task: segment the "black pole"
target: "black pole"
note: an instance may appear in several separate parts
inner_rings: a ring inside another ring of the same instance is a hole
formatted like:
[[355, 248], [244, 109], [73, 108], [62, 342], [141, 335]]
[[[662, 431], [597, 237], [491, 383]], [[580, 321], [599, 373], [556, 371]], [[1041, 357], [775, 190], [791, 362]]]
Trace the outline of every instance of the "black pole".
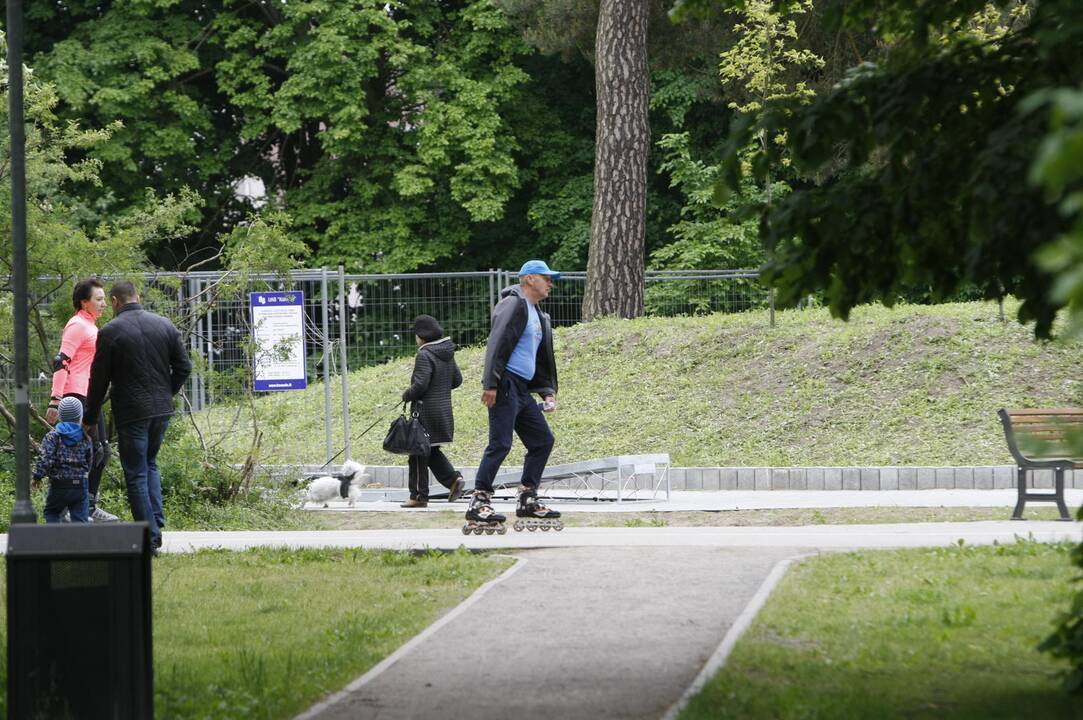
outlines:
[[25, 174], [25, 144], [22, 59], [23, 25], [22, 0], [7, 0], [7, 22], [9, 114], [12, 190], [12, 237], [13, 255], [16, 424], [14, 441], [16, 464], [16, 499], [11, 518], [12, 523], [36, 523], [36, 514], [29, 497], [30, 464], [29, 441], [29, 368], [28, 345], [28, 309]]

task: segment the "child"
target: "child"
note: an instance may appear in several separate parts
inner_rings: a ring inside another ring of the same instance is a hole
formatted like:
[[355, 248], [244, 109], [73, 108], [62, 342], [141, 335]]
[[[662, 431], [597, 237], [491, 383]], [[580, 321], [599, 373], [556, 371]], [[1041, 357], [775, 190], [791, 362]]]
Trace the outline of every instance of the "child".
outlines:
[[93, 444], [81, 427], [83, 412], [82, 404], [77, 397], [63, 397], [58, 406], [59, 423], [44, 438], [41, 445], [41, 454], [33, 475], [35, 486], [39, 484], [42, 477], [49, 476], [50, 484], [44, 511], [46, 523], [58, 523], [65, 508], [70, 512], [71, 522], [88, 522], [89, 508], [88, 476], [93, 460]]
[[418, 413], [420, 422], [430, 435], [431, 449], [429, 456], [409, 456], [409, 479], [410, 499], [401, 506], [409, 508], [426, 507], [428, 500], [428, 474], [430, 466], [439, 482], [449, 489], [449, 503], [461, 496], [464, 484], [461, 473], [457, 472], [439, 447], [453, 440], [454, 426], [451, 391], [462, 384], [462, 376], [454, 358], [454, 345], [434, 318], [427, 315], [420, 315], [415, 320], [414, 330], [418, 349], [410, 385], [402, 396], [403, 401], [412, 402], [411, 410]]

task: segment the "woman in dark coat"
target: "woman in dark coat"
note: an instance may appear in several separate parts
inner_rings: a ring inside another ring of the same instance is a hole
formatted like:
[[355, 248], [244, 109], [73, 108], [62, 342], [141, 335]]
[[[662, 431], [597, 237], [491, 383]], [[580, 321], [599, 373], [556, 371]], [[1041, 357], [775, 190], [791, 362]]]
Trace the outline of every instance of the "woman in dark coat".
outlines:
[[451, 391], [462, 384], [462, 376], [454, 358], [455, 346], [435, 319], [427, 315], [420, 315], [415, 320], [414, 330], [418, 349], [410, 385], [402, 394], [403, 401], [411, 402], [411, 412], [416, 412], [421, 423], [430, 435], [431, 450], [429, 455], [409, 455], [409, 481], [410, 499], [401, 505], [410, 508], [427, 506], [428, 496], [429, 468], [440, 483], [449, 489], [449, 502], [456, 500], [462, 493], [464, 483], [462, 476], [450, 463], [440, 447], [453, 441], [454, 425]]

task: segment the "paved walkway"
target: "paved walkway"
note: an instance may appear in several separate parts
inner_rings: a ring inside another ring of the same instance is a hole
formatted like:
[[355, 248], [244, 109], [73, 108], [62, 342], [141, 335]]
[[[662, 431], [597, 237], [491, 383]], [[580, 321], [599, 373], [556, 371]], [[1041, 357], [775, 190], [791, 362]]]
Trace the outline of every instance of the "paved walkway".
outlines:
[[459, 529], [414, 529], [346, 531], [300, 531], [164, 532], [165, 552], [187, 552], [204, 548], [242, 549], [259, 546], [294, 547], [348, 547], [410, 550], [467, 548], [477, 550], [589, 547], [660, 547], [681, 548], [704, 547], [779, 547], [827, 550], [947, 546], [962, 540], [969, 544], [1011, 543], [1018, 538], [1031, 538], [1042, 542], [1081, 541], [1081, 525], [1075, 522], [1037, 521], [997, 521], [993, 522], [799, 526], [793, 527], [647, 528], [567, 528], [560, 532], [516, 532], [510, 529], [506, 535], [463, 535]]
[[686, 548], [678, 555], [665, 548], [585, 547], [561, 550], [538, 550], [521, 553], [526, 562], [463, 612], [339, 693], [302, 716], [308, 720], [469, 718], [473, 720], [544, 719], [658, 719], [681, 697], [777, 562], [796, 553], [791, 549], [775, 548], [751, 552], [720, 548]]

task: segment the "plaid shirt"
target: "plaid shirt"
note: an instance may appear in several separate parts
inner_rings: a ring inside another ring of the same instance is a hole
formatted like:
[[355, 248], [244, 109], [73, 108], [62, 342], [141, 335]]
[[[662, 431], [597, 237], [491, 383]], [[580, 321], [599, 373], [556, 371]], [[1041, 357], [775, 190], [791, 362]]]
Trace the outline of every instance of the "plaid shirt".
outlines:
[[60, 434], [54, 430], [46, 435], [41, 444], [41, 453], [33, 474], [35, 481], [48, 476], [53, 486], [60, 488], [73, 488], [82, 487], [85, 482], [93, 460], [93, 446], [85, 431], [82, 440], [74, 445], [67, 445]]

